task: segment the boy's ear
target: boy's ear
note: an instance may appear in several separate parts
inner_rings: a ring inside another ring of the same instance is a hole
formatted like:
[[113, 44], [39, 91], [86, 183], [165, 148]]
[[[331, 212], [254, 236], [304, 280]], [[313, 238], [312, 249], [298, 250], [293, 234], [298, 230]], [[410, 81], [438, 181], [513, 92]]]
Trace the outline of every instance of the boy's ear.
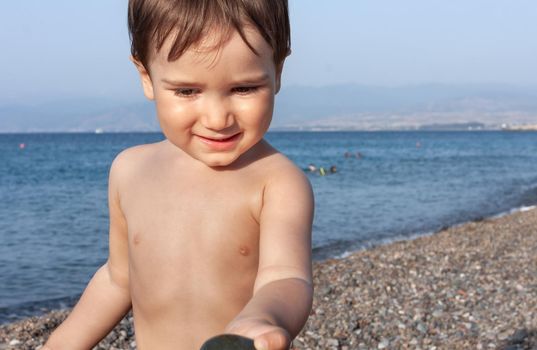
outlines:
[[144, 94], [149, 100], [153, 100], [154, 99], [154, 95], [153, 86], [149, 72], [147, 70], [142, 63], [132, 56], [130, 56], [130, 60], [132, 61], [136, 68], [139, 74], [141, 81], [144, 93]]
[[284, 61], [283, 61], [276, 67], [275, 86], [275, 93], [276, 95], [279, 91], [281, 87], [281, 79], [284, 63]]
[[[285, 60], [285, 57], [280, 64], [276, 67], [276, 88], [275, 93], [277, 94], [279, 91], [281, 87], [281, 77]], [[286, 56], [287, 57], [291, 55], [291, 48], [288, 48], [288, 50]]]

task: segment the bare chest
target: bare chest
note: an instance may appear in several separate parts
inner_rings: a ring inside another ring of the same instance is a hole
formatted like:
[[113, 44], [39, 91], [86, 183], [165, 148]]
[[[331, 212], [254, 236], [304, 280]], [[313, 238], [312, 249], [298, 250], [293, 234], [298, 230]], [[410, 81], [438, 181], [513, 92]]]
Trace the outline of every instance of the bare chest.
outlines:
[[259, 226], [257, 217], [262, 202], [262, 188], [247, 179], [217, 180], [183, 178], [171, 179], [157, 176], [140, 183], [127, 199], [125, 213], [128, 225], [129, 259], [134, 272], [152, 274], [156, 271], [161, 271], [169, 276], [174, 276], [173, 271], [164, 271], [167, 267], [176, 271], [181, 270], [184, 277], [201, 273], [217, 278], [230, 269], [246, 272], [256, 271], [258, 260]]

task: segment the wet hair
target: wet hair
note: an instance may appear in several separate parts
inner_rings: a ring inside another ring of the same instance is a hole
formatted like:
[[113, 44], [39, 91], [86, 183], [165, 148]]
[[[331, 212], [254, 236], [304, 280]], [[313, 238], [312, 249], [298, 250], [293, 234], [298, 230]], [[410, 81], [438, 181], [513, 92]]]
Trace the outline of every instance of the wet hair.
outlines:
[[213, 32], [218, 32], [217, 43], [214, 48], [218, 49], [227, 41], [232, 33], [236, 30], [244, 41], [254, 53], [258, 54], [247, 40], [244, 31], [246, 26], [255, 28], [259, 33], [273, 49], [273, 57], [276, 67], [280, 66], [290, 51], [290, 29], [287, 0], [129, 0], [128, 9], [128, 25], [131, 42], [131, 55], [147, 69], [151, 58], [151, 54], [159, 51], [167, 39], [171, 37], [172, 43], [167, 59], [172, 62], [177, 59], [193, 45], [199, 44], [205, 37]]

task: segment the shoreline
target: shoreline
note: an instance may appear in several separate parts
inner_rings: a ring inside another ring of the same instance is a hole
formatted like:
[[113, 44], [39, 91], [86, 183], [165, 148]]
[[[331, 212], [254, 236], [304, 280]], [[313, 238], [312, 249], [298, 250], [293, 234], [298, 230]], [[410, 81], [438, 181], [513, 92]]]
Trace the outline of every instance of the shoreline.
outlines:
[[[308, 322], [294, 343], [297, 349], [411, 349], [435, 347], [439, 349], [521, 349], [537, 347], [537, 209], [533, 207], [522, 207], [481, 220], [459, 224], [437, 232], [376, 245], [334, 258], [314, 262], [315, 297], [313, 310]], [[53, 311], [44, 315], [10, 323], [0, 326], [0, 349], [33, 349], [39, 346], [48, 333], [66, 316], [68, 311]], [[133, 349], [135, 344], [128, 316], [96, 349], [107, 349], [113, 346], [119, 349]]]
[[344, 259], [354, 254], [362, 251], [369, 250], [382, 246], [405, 241], [411, 241], [419, 238], [432, 236], [441, 232], [447, 230], [470, 224], [487, 220], [500, 218], [521, 212], [529, 211], [537, 208], [537, 204], [530, 205], [524, 205], [512, 208], [508, 210], [489, 216], [485, 216], [472, 220], [462, 222], [447, 226], [435, 231], [427, 231], [409, 234], [407, 235], [397, 235], [393, 237], [381, 239], [377, 241], [372, 241], [371, 243], [367, 243], [357, 249], [344, 252], [328, 258], [316, 261], [314, 262], [323, 262], [327, 260], [337, 259]]
[[[489, 216], [480, 217], [476, 219], [454, 224], [435, 231], [426, 231], [414, 233], [406, 235], [401, 234], [390, 238], [385, 238], [363, 244], [356, 249], [350, 250], [320, 259], [314, 259], [312, 263], [322, 263], [328, 260], [337, 260], [344, 259], [354, 254], [364, 251], [374, 249], [378, 247], [395, 243], [414, 240], [422, 237], [426, 237], [434, 235], [444, 230], [450, 229], [480, 221], [499, 218], [517, 213], [535, 209], [537, 208], [537, 203], [530, 205], [523, 205]], [[3, 307], [5, 310], [18, 309], [23, 309], [27, 315], [18, 316], [13, 314], [12, 320], [5, 322], [0, 321], [0, 327], [6, 325], [32, 317], [39, 317], [53, 311], [59, 311], [72, 308], [81, 295], [74, 296], [66, 296], [48, 300], [33, 301], [23, 302], [19, 304]]]
[[418, 349], [422, 348], [451, 349], [537, 349], [537, 208], [532, 206], [519, 208], [484, 219], [453, 226], [432, 234], [395, 242], [352, 253], [342, 259], [330, 259], [316, 265], [314, 271], [315, 290], [314, 310], [305, 328], [296, 340], [299, 349]]

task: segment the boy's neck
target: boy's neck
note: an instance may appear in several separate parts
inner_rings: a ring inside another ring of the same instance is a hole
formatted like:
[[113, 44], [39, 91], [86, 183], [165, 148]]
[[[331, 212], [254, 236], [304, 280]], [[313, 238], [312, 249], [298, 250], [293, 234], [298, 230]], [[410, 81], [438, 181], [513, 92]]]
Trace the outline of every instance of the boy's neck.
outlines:
[[189, 167], [193, 167], [201, 171], [207, 171], [205, 170], [220, 172], [237, 170], [247, 166], [254, 162], [277, 152], [264, 138], [244, 153], [231, 164], [224, 166], [210, 166], [196, 159], [166, 139], [163, 143], [165, 147], [166, 152], [170, 158], [172, 164], [176, 164], [182, 167], [188, 166]]

